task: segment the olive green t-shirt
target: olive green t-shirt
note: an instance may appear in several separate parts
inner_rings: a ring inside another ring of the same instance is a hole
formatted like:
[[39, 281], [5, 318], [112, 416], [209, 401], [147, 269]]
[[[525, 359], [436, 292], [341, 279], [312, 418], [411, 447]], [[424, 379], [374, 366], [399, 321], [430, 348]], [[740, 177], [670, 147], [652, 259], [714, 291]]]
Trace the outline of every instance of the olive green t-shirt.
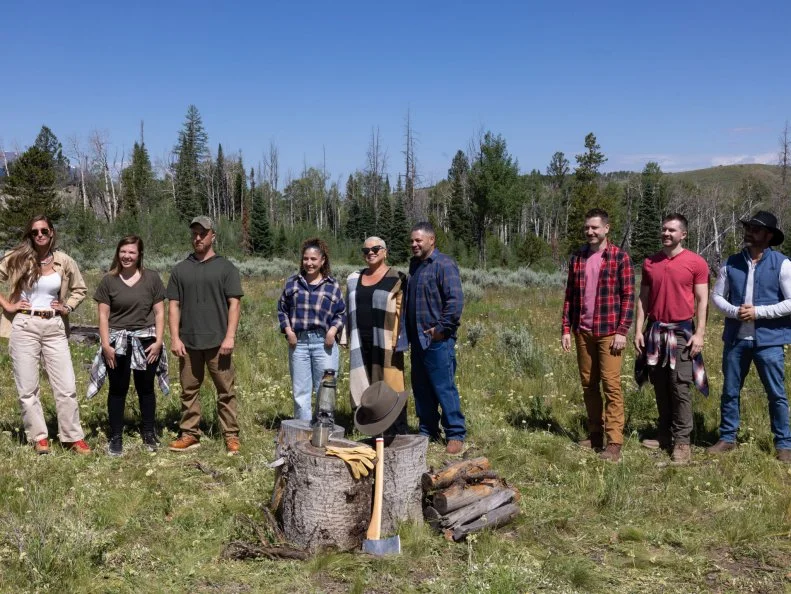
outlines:
[[155, 325], [155, 315], [152, 307], [165, 299], [165, 291], [164, 286], [157, 272], [147, 269], [143, 269], [139, 280], [131, 287], [125, 284], [119, 275], [108, 274], [103, 277], [93, 296], [94, 300], [110, 306], [109, 328], [128, 330], [137, 330], [150, 327]]
[[167, 298], [172, 301], [178, 301], [180, 306], [180, 323], [179, 328], [180, 338], [187, 348], [195, 350], [211, 349], [220, 345], [226, 334], [228, 323], [228, 298], [241, 298], [243, 293], [238, 269], [228, 260], [221, 256], [216, 256], [201, 262], [191, 253], [187, 258], [175, 266], [172, 270], [166, 294]]

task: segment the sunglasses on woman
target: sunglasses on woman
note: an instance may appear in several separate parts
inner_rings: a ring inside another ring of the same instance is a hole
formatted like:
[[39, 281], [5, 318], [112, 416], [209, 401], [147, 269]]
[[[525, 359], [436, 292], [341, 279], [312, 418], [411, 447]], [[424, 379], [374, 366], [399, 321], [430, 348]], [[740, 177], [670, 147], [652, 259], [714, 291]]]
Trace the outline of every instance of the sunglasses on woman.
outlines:
[[32, 236], [39, 236], [37, 235], [49, 236], [50, 232], [49, 228], [37, 229], [33, 228], [35, 229], [31, 229], [30, 234]]
[[363, 247], [361, 250], [362, 254], [366, 256], [371, 252], [373, 252], [376, 256], [381, 250], [385, 249], [384, 247], [380, 245], [375, 245], [377, 246], [367, 247]]

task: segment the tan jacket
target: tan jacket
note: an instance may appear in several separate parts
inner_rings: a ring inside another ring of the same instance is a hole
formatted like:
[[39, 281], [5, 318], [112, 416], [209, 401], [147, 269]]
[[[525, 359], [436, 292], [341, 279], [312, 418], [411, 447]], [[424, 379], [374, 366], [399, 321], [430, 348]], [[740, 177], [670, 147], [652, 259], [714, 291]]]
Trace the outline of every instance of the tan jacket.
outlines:
[[[87, 295], [87, 288], [76, 262], [69, 256], [61, 251], [55, 251], [53, 257], [53, 269], [61, 275], [61, 285], [59, 293], [59, 300], [73, 310], [77, 308]], [[14, 315], [4, 311], [0, 323], [0, 338], [9, 338], [11, 331], [11, 325]], [[0, 282], [5, 283], [10, 280], [12, 286], [16, 279], [10, 276], [7, 267], [9, 251], [0, 262]], [[63, 317], [67, 335], [69, 332], [68, 316]]]

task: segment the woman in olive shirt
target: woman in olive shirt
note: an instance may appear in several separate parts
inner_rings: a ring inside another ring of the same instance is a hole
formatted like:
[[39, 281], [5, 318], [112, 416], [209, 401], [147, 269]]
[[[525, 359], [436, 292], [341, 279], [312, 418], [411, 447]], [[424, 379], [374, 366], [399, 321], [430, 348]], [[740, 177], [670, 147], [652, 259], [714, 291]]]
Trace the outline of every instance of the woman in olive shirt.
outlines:
[[[120, 240], [109, 273], [104, 276], [94, 295], [98, 305], [99, 329], [102, 354], [109, 380], [108, 413], [110, 428], [109, 455], [122, 455], [122, 439], [126, 398], [132, 372], [141, 410], [143, 444], [152, 452], [159, 446], [155, 430], [155, 407], [154, 380], [159, 370], [167, 371], [166, 353], [163, 349], [165, 290], [159, 275], [154, 271], [143, 268], [143, 242], [138, 236], [130, 235]], [[168, 388], [161, 381], [161, 387]]]

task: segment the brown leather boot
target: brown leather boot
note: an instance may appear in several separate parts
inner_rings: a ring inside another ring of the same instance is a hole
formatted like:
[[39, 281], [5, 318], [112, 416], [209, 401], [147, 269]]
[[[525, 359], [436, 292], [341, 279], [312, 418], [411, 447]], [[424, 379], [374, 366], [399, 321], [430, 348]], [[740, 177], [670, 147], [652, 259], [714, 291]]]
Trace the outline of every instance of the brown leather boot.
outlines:
[[716, 443], [705, 451], [709, 454], [713, 454], [717, 455], [722, 454], [729, 452], [733, 450], [737, 447], [735, 443], [720, 440]]
[[617, 462], [621, 461], [621, 450], [622, 446], [619, 444], [608, 444], [605, 450], [599, 455], [600, 459], [612, 462]]
[[778, 449], [776, 452], [776, 458], [780, 461], [786, 463], [791, 464], [791, 449]]
[[691, 460], [691, 448], [689, 444], [676, 444], [673, 449], [671, 457], [671, 463], [677, 465], [681, 465], [688, 464]]

